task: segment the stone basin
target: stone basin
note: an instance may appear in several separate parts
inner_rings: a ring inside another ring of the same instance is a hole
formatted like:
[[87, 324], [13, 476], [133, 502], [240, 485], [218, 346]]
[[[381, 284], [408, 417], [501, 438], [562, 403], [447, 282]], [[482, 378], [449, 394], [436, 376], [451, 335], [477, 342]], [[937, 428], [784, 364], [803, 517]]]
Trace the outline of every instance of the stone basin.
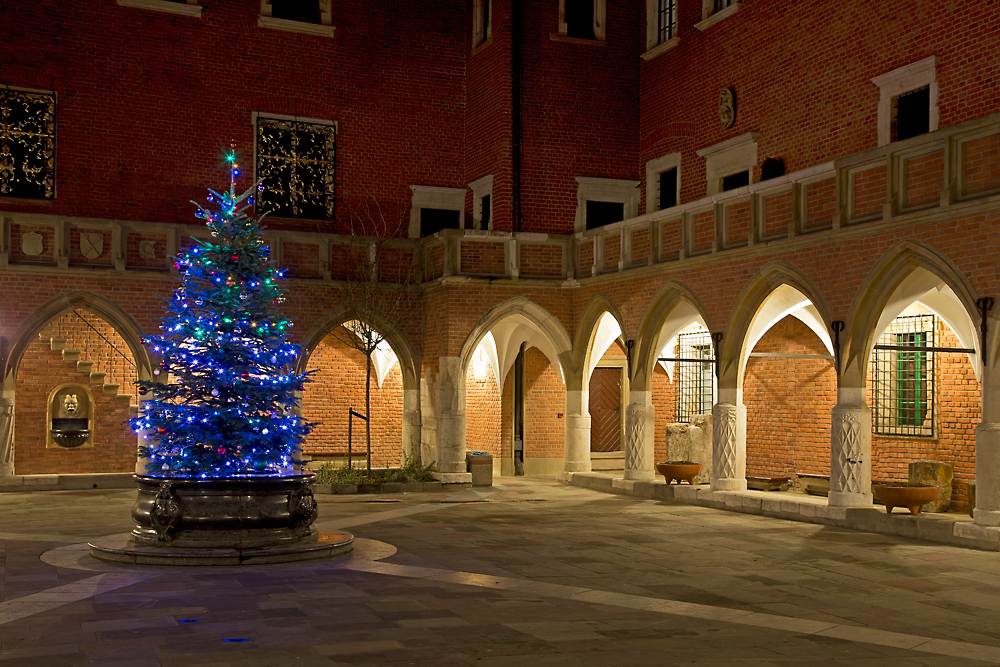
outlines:
[[679, 485], [682, 480], [686, 480], [689, 484], [693, 484], [693, 480], [702, 471], [702, 464], [689, 461], [671, 461], [663, 463], [656, 464], [656, 472], [664, 476], [667, 484], [671, 484], [674, 479]]
[[53, 429], [51, 432], [52, 441], [61, 447], [68, 448], [73, 448], [81, 446], [87, 441], [90, 436], [90, 429]]
[[912, 515], [917, 515], [921, 510], [923, 505], [938, 498], [939, 487], [935, 486], [905, 483], [891, 483], [876, 486], [876, 492], [878, 497], [885, 505], [887, 513], [891, 513], [895, 507], [906, 507]]

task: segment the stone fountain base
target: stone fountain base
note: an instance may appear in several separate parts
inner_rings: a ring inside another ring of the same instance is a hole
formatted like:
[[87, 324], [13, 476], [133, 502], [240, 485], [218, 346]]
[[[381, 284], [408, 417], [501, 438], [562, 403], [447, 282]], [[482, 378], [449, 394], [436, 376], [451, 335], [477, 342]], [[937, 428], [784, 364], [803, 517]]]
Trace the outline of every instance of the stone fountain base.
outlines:
[[144, 565], [199, 566], [235, 565], [257, 565], [322, 559], [347, 554], [352, 550], [354, 536], [346, 531], [315, 536], [309, 540], [293, 544], [266, 547], [224, 548], [173, 547], [166, 545], [135, 545], [130, 534], [125, 533], [103, 537], [92, 541], [88, 544], [91, 556], [103, 561], [126, 564]]
[[117, 562], [153, 564], [230, 564], [276, 562], [320, 558], [348, 552], [354, 537], [347, 533], [320, 537], [312, 527], [317, 515], [317, 505], [311, 489], [315, 476], [308, 473], [282, 476], [247, 476], [212, 479], [134, 475], [139, 493], [131, 514], [136, 525], [130, 534], [105, 538], [91, 542], [91, 553], [95, 558]]

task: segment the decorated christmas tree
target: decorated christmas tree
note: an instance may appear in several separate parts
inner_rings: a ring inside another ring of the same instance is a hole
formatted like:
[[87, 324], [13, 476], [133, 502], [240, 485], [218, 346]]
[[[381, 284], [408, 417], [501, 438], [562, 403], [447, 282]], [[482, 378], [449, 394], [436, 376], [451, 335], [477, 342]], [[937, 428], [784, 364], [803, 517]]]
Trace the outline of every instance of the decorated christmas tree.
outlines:
[[148, 459], [147, 470], [151, 475], [213, 478], [249, 475], [278, 475], [290, 473], [301, 442], [313, 427], [293, 411], [308, 375], [292, 371], [300, 348], [288, 342], [287, 329], [293, 325], [275, 307], [285, 300], [276, 282], [283, 275], [268, 262], [269, 249], [263, 242], [260, 218], [249, 212], [260, 183], [237, 196], [235, 183], [239, 173], [234, 149], [227, 156], [231, 173], [230, 190], [222, 195], [209, 189], [206, 205], [199, 204], [195, 216], [204, 219], [211, 232], [210, 241], [195, 240], [191, 248], [179, 252], [176, 264], [183, 281], [168, 304], [161, 335], [143, 340], [162, 360], [154, 381], [139, 381], [140, 393], [154, 395], [143, 404], [140, 415], [130, 421], [133, 428], [143, 436], [138, 453]]

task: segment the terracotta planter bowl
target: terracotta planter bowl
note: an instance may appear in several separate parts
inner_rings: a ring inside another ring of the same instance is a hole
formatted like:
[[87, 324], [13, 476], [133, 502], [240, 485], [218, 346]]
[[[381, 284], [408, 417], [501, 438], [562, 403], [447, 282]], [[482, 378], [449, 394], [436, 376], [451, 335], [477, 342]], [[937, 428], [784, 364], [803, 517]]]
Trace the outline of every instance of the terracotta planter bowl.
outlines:
[[703, 465], [688, 461], [671, 461], [655, 465], [656, 470], [659, 474], [663, 475], [668, 485], [675, 479], [679, 485], [682, 480], [686, 480], [689, 484], [694, 484], [693, 479], [701, 472]]
[[885, 503], [886, 513], [891, 513], [895, 507], [906, 507], [912, 515], [917, 515], [921, 510], [923, 505], [938, 498], [939, 487], [935, 486], [899, 483], [897, 484], [885, 484], [877, 486], [877, 493], [880, 500]]

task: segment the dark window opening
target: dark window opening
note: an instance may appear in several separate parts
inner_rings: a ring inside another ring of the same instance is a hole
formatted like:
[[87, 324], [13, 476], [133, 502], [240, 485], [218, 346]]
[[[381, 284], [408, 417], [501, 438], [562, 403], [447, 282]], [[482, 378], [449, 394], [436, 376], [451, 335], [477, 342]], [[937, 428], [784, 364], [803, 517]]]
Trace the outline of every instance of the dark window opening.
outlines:
[[54, 198], [55, 176], [55, 96], [50, 94], [34, 93], [5, 89], [0, 91], [0, 196], [50, 200]]
[[657, 196], [658, 210], [670, 208], [677, 205], [677, 169], [675, 168], [660, 173], [657, 179]]
[[593, 201], [588, 200], [586, 203], [586, 229], [592, 229], [624, 220], [624, 203]]
[[260, 194], [256, 207], [258, 213], [314, 219], [330, 219], [334, 217], [335, 199], [336, 127], [331, 125], [258, 118], [257, 137], [257, 177], [263, 180], [265, 188]]
[[713, 13], [718, 12], [732, 5], [735, 0], [714, 0], [714, 8]]
[[672, 39], [676, 31], [676, 0], [658, 0], [658, 39], [657, 44], [662, 44]]
[[421, 237], [428, 236], [444, 229], [460, 229], [460, 212], [456, 210], [439, 209], [431, 208], [420, 208], [420, 233]]
[[489, 35], [490, 21], [491, 20], [490, 11], [491, 0], [482, 0], [482, 18], [480, 39], [480, 43], [484, 43], [487, 39]]
[[481, 229], [488, 229], [491, 215], [491, 195], [485, 195], [480, 200], [480, 219]]
[[723, 177], [722, 182], [722, 191], [727, 191], [749, 185], [749, 171], [743, 171]]
[[891, 128], [893, 141], [900, 141], [929, 132], [930, 100], [930, 92], [929, 87], [924, 87], [901, 95], [895, 98], [892, 108]]
[[761, 169], [761, 180], [763, 181], [782, 176], [785, 174], [785, 164], [783, 158], [769, 158], [764, 159]]
[[594, 28], [594, 0], [564, 0], [564, 16], [567, 27], [567, 36], [584, 39], [595, 39]]
[[319, 24], [321, 23], [321, 18], [319, 4], [318, 0], [271, 0], [272, 17], [282, 19]]

